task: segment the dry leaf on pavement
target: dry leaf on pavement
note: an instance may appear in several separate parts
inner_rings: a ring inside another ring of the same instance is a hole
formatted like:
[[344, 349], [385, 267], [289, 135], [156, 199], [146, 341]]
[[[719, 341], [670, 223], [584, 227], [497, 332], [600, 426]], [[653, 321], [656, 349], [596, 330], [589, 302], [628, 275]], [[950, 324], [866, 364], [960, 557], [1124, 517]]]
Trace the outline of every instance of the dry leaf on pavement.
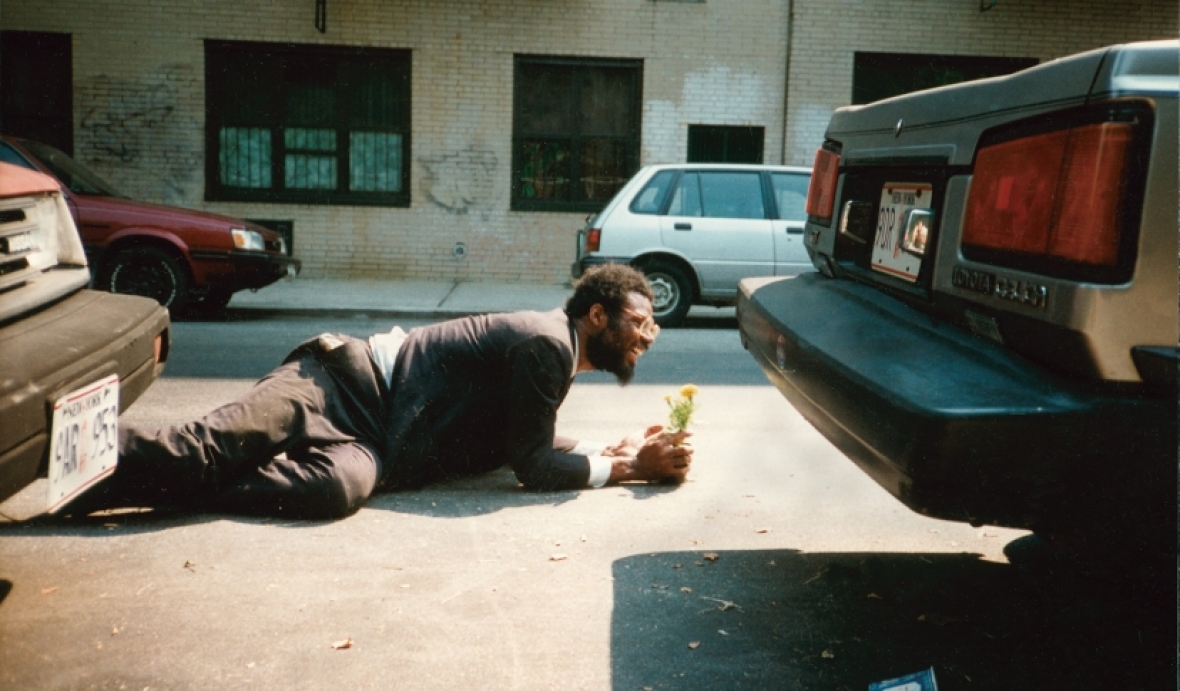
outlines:
[[352, 638], [347, 638], [342, 640], [331, 643], [331, 648], [338, 650], [351, 648], [353, 644]]
[[719, 559], [719, 555], [714, 552], [706, 552], [701, 556], [706, 560], [711, 562], [715, 562]]
[[[720, 604], [715, 609], [719, 611], [726, 611], [730, 609], [741, 609], [741, 607], [734, 602], [717, 598], [701, 596], [701, 599], [709, 600]], [[702, 611], [709, 611], [707, 608]]]
[[821, 654], [821, 657], [827, 659], [832, 659], [835, 657], [835, 653], [833, 651], [825, 649]]
[[60, 588], [55, 586], [56, 587], [50, 587], [41, 589], [40, 594], [44, 596], [52, 594]]
[[566, 554], [559, 553], [551, 555], [549, 561], [560, 561], [565, 560], [569, 557]]
[[688, 643], [688, 648], [693, 650], [697, 649], [700, 645], [700, 641], [693, 641]]

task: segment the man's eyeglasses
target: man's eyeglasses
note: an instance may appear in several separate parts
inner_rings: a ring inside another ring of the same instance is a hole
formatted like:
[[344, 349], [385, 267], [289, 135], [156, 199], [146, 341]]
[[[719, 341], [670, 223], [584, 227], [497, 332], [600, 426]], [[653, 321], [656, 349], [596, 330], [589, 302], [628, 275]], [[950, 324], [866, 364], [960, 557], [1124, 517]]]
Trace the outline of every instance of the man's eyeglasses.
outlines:
[[655, 322], [654, 317], [650, 315], [645, 316], [630, 310], [624, 309], [622, 311], [627, 314], [636, 317], [644, 317], [642, 323], [637, 323], [631, 320], [631, 324], [638, 330], [640, 334], [649, 339], [654, 340], [660, 332], [660, 327]]

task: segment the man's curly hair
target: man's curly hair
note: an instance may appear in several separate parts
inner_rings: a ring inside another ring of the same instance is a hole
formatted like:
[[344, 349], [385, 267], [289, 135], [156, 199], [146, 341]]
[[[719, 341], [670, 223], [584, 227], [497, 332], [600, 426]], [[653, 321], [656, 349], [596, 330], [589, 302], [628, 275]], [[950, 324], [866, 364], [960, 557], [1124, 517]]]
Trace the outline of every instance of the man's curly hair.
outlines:
[[643, 273], [629, 265], [610, 263], [588, 269], [574, 284], [574, 293], [566, 302], [564, 310], [570, 318], [579, 318], [585, 316], [594, 304], [601, 304], [613, 321], [621, 314], [627, 300], [628, 294], [633, 292], [644, 296], [649, 300], [653, 300], [653, 294]]

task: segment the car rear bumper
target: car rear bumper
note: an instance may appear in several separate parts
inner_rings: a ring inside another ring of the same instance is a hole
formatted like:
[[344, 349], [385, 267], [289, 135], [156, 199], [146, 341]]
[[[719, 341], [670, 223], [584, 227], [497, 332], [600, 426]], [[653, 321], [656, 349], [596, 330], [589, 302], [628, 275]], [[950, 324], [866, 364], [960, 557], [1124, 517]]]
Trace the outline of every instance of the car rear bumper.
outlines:
[[821, 432], [875, 480], [913, 510], [938, 518], [1021, 527], [1036, 527], [1064, 501], [1077, 501], [1074, 510], [1085, 511], [1085, 498], [1102, 492], [1103, 483], [1129, 475], [1144, 476], [1167, 490], [1153, 500], [1175, 502], [1177, 437], [1176, 397], [1094, 389], [1036, 367], [1002, 347], [949, 324], [937, 322], [878, 291], [852, 282], [805, 274], [791, 280], [751, 279], [742, 282], [737, 303], [742, 341], [785, 397]]
[[579, 278], [587, 270], [592, 267], [607, 264], [629, 264], [631, 257], [611, 257], [595, 255], [582, 257], [571, 265], [571, 274], [573, 278]]
[[200, 251], [194, 250], [190, 252], [198, 285], [203, 288], [213, 288], [230, 292], [264, 287], [284, 277], [297, 275], [301, 269], [301, 260], [284, 255], [268, 253], [235, 251]]
[[[120, 411], [132, 405], [161, 373], [170, 343], [169, 312], [148, 298], [82, 290], [32, 315], [0, 327], [0, 404], [0, 501], [29, 484], [45, 471], [52, 406], [62, 395], [112, 374], [120, 376]], [[156, 361], [154, 340], [162, 333], [160, 362]]]

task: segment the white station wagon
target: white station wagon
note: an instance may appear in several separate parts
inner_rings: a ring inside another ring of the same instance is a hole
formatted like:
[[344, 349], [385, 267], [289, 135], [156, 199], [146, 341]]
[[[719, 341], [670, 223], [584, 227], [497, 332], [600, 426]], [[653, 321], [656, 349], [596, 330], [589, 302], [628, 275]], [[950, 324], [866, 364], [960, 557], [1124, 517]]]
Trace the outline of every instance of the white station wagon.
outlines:
[[571, 270], [575, 278], [591, 266], [613, 262], [633, 265], [645, 272], [655, 295], [653, 308], [657, 322], [664, 327], [679, 323], [693, 304], [721, 305], [734, 303], [740, 279], [755, 276], [786, 276], [814, 270], [803, 242], [806, 200], [811, 170], [804, 167], [726, 164], [651, 165], [641, 169], [578, 234], [577, 259]]

